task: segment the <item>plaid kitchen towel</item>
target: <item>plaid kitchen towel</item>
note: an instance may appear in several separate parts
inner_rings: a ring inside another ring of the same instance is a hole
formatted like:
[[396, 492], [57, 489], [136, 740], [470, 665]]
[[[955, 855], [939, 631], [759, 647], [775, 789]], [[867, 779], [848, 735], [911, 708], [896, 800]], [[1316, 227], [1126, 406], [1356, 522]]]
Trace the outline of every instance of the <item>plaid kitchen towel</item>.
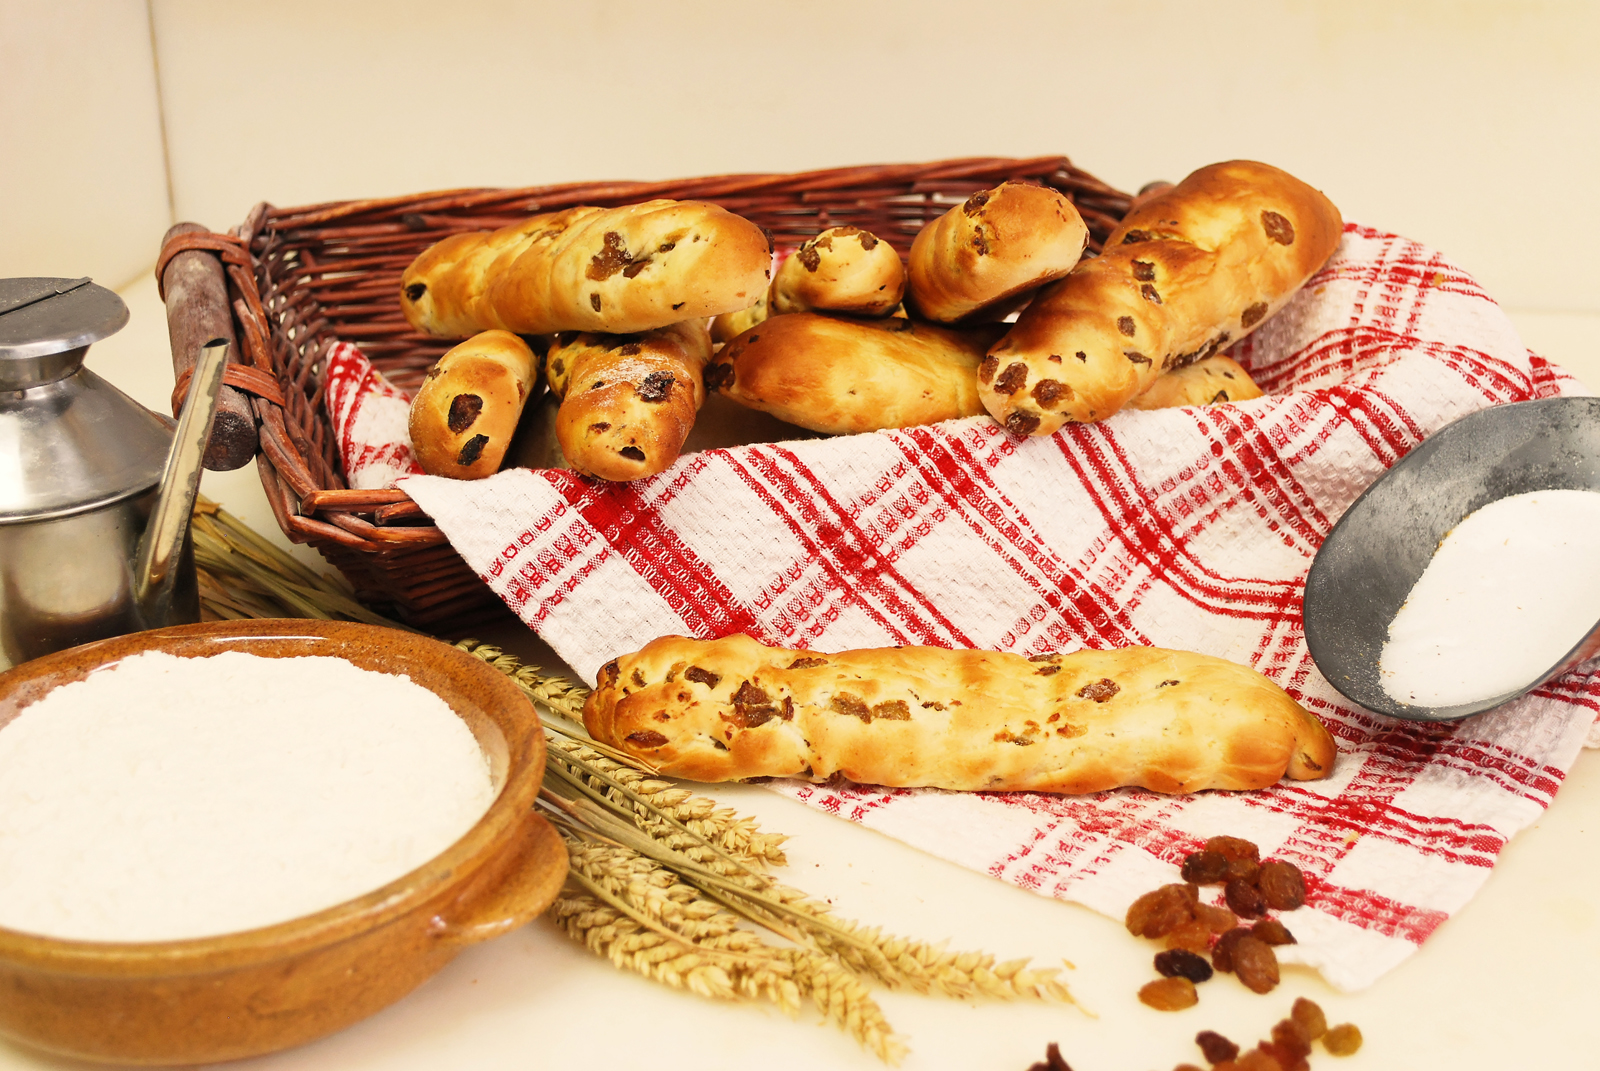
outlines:
[[409, 396], [378, 373], [357, 347], [344, 342], [337, 342], [329, 349], [322, 377], [324, 401], [339, 449], [347, 484], [352, 489], [378, 489], [392, 487], [399, 477], [423, 472], [414, 458], [408, 432]]
[[1038, 652], [1144, 644], [1194, 650], [1255, 666], [1325, 721], [1341, 750], [1331, 779], [1246, 792], [1169, 797], [1135, 789], [1072, 797], [774, 783], [777, 790], [971, 868], [1120, 917], [1135, 896], [1176, 877], [1180, 859], [1214, 833], [1247, 837], [1308, 874], [1309, 903], [1284, 917], [1300, 944], [1279, 950], [1347, 991], [1365, 987], [1401, 961], [1481, 887], [1503, 845], [1547, 807], [1600, 711], [1600, 680], [1581, 667], [1508, 707], [1454, 724], [1411, 724], [1378, 717], [1346, 701], [1317, 672], [1302, 637], [1301, 595], [1312, 556], [1336, 519], [1374, 478], [1435, 429], [1483, 406], [1581, 391], [1575, 382], [1523, 347], [1506, 317], [1469, 276], [1426, 247], [1391, 234], [1349, 224], [1338, 252], [1286, 308], [1233, 351], [1270, 396], [1242, 404], [1123, 414], [1038, 439], [1017, 439], [985, 417], [891, 432], [697, 453], [653, 479], [613, 486], [561, 471], [513, 470], [473, 484], [419, 476], [401, 482], [493, 589], [589, 682], [605, 661], [668, 632], [709, 638], [742, 631], [765, 643], [826, 651], [907, 643]]

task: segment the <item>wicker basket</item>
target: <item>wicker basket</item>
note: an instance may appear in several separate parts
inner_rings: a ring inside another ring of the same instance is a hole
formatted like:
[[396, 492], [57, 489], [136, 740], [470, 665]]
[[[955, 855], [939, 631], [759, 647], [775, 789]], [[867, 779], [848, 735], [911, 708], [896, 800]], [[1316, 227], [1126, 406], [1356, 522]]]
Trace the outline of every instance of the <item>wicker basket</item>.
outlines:
[[919, 228], [971, 194], [1009, 178], [1033, 181], [1062, 191], [1074, 201], [1088, 226], [1095, 250], [1129, 207], [1130, 197], [1073, 166], [1064, 156], [1025, 159], [977, 158], [912, 165], [867, 166], [796, 174], [719, 176], [654, 183], [591, 183], [516, 189], [474, 189], [280, 209], [262, 204], [231, 234], [176, 234], [163, 248], [156, 272], [159, 280], [172, 256], [197, 248], [217, 253], [226, 266], [235, 329], [249, 366], [229, 381], [249, 393], [260, 425], [258, 471], [278, 524], [291, 541], [312, 544], [353, 583], [362, 601], [420, 627], [438, 630], [477, 622], [502, 612], [502, 606], [403, 490], [348, 490], [322, 398], [321, 374], [324, 355], [336, 339], [356, 344], [391, 382], [410, 389], [452, 343], [415, 333], [403, 318], [398, 299], [400, 274], [419, 252], [450, 233], [503, 226], [530, 214], [582, 204], [614, 206], [660, 197], [712, 201], [769, 229], [780, 246], [792, 246], [834, 224], [851, 224], [872, 231], [905, 254]]

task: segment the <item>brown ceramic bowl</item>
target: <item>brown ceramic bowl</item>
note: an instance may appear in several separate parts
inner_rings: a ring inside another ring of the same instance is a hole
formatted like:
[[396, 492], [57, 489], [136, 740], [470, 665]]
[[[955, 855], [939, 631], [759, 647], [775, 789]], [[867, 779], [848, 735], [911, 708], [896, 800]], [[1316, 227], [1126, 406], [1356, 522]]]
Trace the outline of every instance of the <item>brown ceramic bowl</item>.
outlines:
[[505, 676], [469, 654], [422, 636], [364, 625], [301, 620], [263, 620], [181, 626], [102, 641], [36, 659], [0, 675], [0, 728], [49, 690], [132, 654], [156, 649], [184, 657], [233, 650], [268, 657], [334, 654], [372, 671], [401, 672], [441, 696], [471, 729], [488, 758], [498, 794], [484, 816], [463, 837], [427, 864], [364, 896], [282, 924], [214, 937], [169, 942], [103, 943], [52, 939], [0, 928], [0, 1035], [61, 1054], [97, 1061], [142, 1064], [202, 1063], [259, 1055], [328, 1035], [396, 1001], [441, 968], [464, 946], [511, 931], [539, 915], [552, 901], [567, 874], [567, 855], [558, 833], [532, 810], [546, 762], [543, 733], [531, 704]]

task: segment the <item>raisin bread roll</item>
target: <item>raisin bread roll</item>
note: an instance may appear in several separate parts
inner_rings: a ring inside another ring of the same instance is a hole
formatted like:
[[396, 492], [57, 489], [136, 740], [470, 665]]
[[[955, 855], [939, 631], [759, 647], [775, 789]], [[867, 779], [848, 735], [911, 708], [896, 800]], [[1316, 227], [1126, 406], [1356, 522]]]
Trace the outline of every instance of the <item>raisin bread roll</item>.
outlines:
[[1078, 263], [1087, 244], [1089, 233], [1071, 200], [1055, 189], [1008, 181], [991, 190], [978, 192], [923, 228], [912, 243], [908, 272], [908, 305], [922, 318], [945, 323], [1002, 317], [1015, 307], [1015, 301], [1042, 285], [1065, 275]]
[[1106, 250], [1039, 294], [985, 360], [980, 371], [980, 393], [989, 412], [1016, 434], [1048, 435], [1068, 422], [1104, 419], [1150, 387], [1160, 374], [1211, 356], [1241, 338], [1284, 305], [1333, 252], [1343, 231], [1339, 212], [1322, 193], [1275, 167], [1246, 160], [1205, 167], [1133, 209], [1108, 239]]
[[401, 277], [401, 306], [409, 322], [420, 331], [449, 338], [474, 328], [496, 327], [522, 334], [544, 335], [564, 331], [637, 333], [749, 307], [767, 284], [771, 265], [769, 238], [754, 224], [710, 203], [658, 200], [612, 209], [580, 207], [530, 219], [498, 231], [452, 236], [423, 252]]
[[713, 351], [705, 320], [698, 319], [637, 335], [603, 335], [587, 333], [570, 337], [558, 336], [546, 357], [546, 372], [553, 394], [561, 401], [555, 420], [555, 433], [565, 459], [577, 471], [611, 481], [637, 480], [663, 471], [677, 459], [705, 396], [702, 372]]
[[718, 344], [726, 343], [758, 324], [764, 322], [769, 316], [768, 292], [764, 291], [754, 304], [748, 308], [733, 312], [719, 315], [712, 320], [710, 330], [712, 341]]
[[1158, 377], [1149, 389], [1129, 401], [1124, 408], [1144, 410], [1189, 406], [1203, 406], [1254, 399], [1264, 394], [1242, 366], [1228, 356], [1218, 354]]
[[536, 380], [535, 355], [523, 340], [505, 331], [491, 330], [479, 334], [450, 349], [429, 371], [411, 403], [408, 428], [414, 456], [428, 474], [464, 479], [479, 479], [497, 472]]
[[1004, 328], [996, 324], [964, 329], [938, 327], [901, 318], [872, 321], [831, 317], [813, 313], [795, 313], [774, 317], [725, 344], [706, 371], [707, 387], [745, 405], [811, 431], [844, 434], [928, 424], [984, 412], [976, 390], [976, 370], [985, 350]]
[[667, 636], [605, 665], [583, 712], [591, 736], [626, 751], [668, 775], [710, 782], [771, 775], [823, 781], [837, 774], [852, 781], [896, 787], [1083, 793], [1133, 785], [1167, 793], [1264, 788], [1282, 778], [1315, 779], [1330, 776], [1336, 748], [1321, 723], [1272, 682], [1242, 665], [1203, 655], [1149, 647], [1024, 658], [1010, 653], [907, 647], [824, 654], [767, 647], [741, 634], [710, 642]]
[[827, 229], [805, 243], [777, 269], [770, 290], [770, 311], [772, 315], [818, 310], [874, 317], [889, 315], [901, 302], [905, 288], [905, 274], [898, 252], [871, 233], [851, 226], [838, 226]]

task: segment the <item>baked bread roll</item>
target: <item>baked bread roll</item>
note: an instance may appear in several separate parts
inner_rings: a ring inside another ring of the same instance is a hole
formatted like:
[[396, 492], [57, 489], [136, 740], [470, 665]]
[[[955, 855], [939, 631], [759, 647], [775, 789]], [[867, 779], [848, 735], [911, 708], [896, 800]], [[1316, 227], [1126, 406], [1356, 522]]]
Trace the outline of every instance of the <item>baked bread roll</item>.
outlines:
[[1049, 435], [1067, 422], [1104, 419], [1150, 387], [1159, 375], [1210, 356], [1241, 338], [1284, 305], [1333, 252], [1343, 231], [1339, 211], [1318, 191], [1275, 167], [1246, 160], [1208, 166], [1134, 209], [1108, 239], [1105, 252], [1041, 292], [1022, 313], [1013, 329], [991, 350], [980, 371], [980, 393], [989, 412], [1015, 434]]
[[727, 343], [706, 370], [706, 386], [748, 407], [816, 432], [844, 434], [928, 424], [984, 412], [976, 390], [976, 370], [985, 350], [1004, 328], [997, 324], [965, 329], [939, 327], [902, 318], [871, 321], [831, 317], [813, 313], [795, 313], [774, 317]]
[[898, 252], [871, 233], [851, 226], [838, 226], [827, 229], [807, 241], [777, 269], [770, 290], [770, 313], [774, 315], [816, 310], [875, 317], [888, 315], [901, 303], [905, 288], [905, 274]]
[[1244, 368], [1231, 358], [1220, 354], [1157, 377], [1151, 387], [1128, 402], [1125, 408], [1145, 410], [1186, 406], [1205, 406], [1222, 403], [1243, 401], [1263, 396], [1264, 392], [1257, 386]]
[[452, 348], [431, 368], [411, 402], [409, 428], [413, 454], [427, 474], [477, 480], [498, 471], [526, 403], [536, 384], [535, 356], [527, 344], [515, 335], [498, 329], [481, 333]]
[[764, 322], [769, 316], [768, 292], [764, 291], [753, 305], [745, 309], [719, 315], [712, 320], [710, 330], [712, 341], [718, 344], [726, 343], [758, 324]]
[[1324, 726], [1276, 685], [1244, 666], [1209, 656], [1149, 647], [1024, 658], [1010, 653], [906, 647], [825, 654], [767, 647], [741, 634], [713, 641], [668, 636], [606, 664], [584, 710], [585, 725], [594, 738], [636, 756], [668, 775], [710, 782], [771, 775], [822, 781], [838, 774], [852, 781], [896, 787], [1082, 793], [1134, 785], [1165, 793], [1266, 788], [1285, 775], [1298, 780], [1328, 777], [1336, 753]]
[[555, 418], [555, 433], [565, 459], [577, 471], [611, 481], [637, 480], [663, 471], [677, 459], [705, 396], [702, 374], [713, 350], [705, 320], [697, 319], [639, 335], [559, 335], [546, 356], [545, 369], [553, 393], [561, 402]]
[[1087, 244], [1089, 233], [1071, 200], [1055, 189], [1008, 181], [991, 190], [980, 191], [923, 228], [913, 241], [908, 264], [908, 304], [920, 317], [944, 323], [1002, 317], [1016, 307], [1014, 301], [1042, 285], [1065, 275], [1078, 263]]
[[758, 226], [717, 206], [701, 202], [660, 200], [610, 209], [579, 207], [530, 219], [498, 231], [452, 236], [424, 251], [401, 276], [401, 305], [408, 321], [419, 331], [446, 337], [492, 327], [535, 336], [565, 331], [637, 333], [749, 307], [767, 284], [772, 260], [769, 240]]

